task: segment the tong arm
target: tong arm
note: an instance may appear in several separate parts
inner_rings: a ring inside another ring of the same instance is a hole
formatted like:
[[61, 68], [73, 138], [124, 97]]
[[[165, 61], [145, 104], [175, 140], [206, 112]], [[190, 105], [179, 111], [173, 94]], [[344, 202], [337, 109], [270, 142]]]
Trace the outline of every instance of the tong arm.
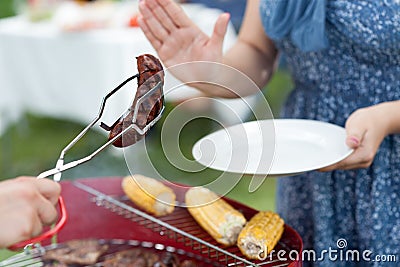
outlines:
[[97, 116], [69, 143], [61, 152], [55, 168], [44, 172], [38, 175], [38, 178], [44, 178], [54, 174], [53, 180], [59, 182], [61, 179], [61, 172], [65, 170], [69, 169], [89, 160], [98, 153], [98, 152], [82, 159], [64, 165], [64, 158], [66, 153], [86, 134], [98, 121], [101, 117], [104, 111], [105, 105], [108, 99], [109, 98], [126, 84], [132, 80], [139, 77], [139, 73], [128, 78], [107, 94], [102, 100]]
[[54, 175], [53, 179], [58, 182], [61, 178], [61, 173], [64, 171], [77, 166], [92, 159], [95, 156], [119, 138], [128, 131], [132, 129], [136, 130], [140, 135], [144, 135], [161, 117], [165, 107], [163, 105], [159, 114], [142, 129], [136, 125], [137, 114], [140, 106], [145, 100], [148, 97], [157, 90], [161, 88], [162, 82], [157, 83], [154, 87], [138, 99], [135, 105], [134, 109], [134, 113], [131, 124], [126, 128], [89, 155], [80, 159], [64, 164], [64, 157], [67, 151], [81, 139], [89, 130], [101, 117], [104, 111], [106, 100], [121, 88], [127, 83], [132, 80], [138, 77], [138, 74], [135, 75], [130, 77], [123, 82], [121, 84], [111, 91], [103, 98], [98, 114], [94, 120], [87, 126], [63, 149], [57, 162], [55, 168], [45, 171], [39, 174], [37, 178], [44, 178], [49, 176]]
[[[104, 144], [96, 150], [91, 154], [85, 157], [68, 163], [64, 165], [58, 166], [55, 168], [45, 171], [38, 175], [38, 178], [45, 178], [49, 176], [59, 174], [64, 171], [77, 166], [81, 164], [90, 160], [107, 147], [119, 138], [128, 131], [132, 129], [132, 128], [136, 130], [140, 135], [144, 135], [161, 117], [163, 112], [165, 108], [163, 106], [162, 109], [156, 118], [153, 120], [142, 129], [137, 126], [136, 124], [132, 124]], [[58, 163], [61, 159], [59, 159]]]
[[[126, 132], [130, 130], [133, 126], [134, 125], [131, 125], [125, 129], [120, 133], [113, 138], [111, 139], [96, 150], [91, 154], [85, 157], [68, 163], [64, 165], [58, 166], [52, 169], [45, 171], [38, 175], [38, 178], [45, 178], [52, 175], [60, 174], [64, 171], [77, 166], [81, 164], [90, 160], [99, 153], [110, 144], [112, 143]], [[59, 161], [61, 160], [60, 158]]]
[[135, 75], [130, 77], [123, 82], [107, 94], [102, 100], [99, 111], [97, 115], [90, 124], [85, 127], [67, 146], [63, 149], [60, 155], [60, 159], [63, 159], [67, 151], [81, 139], [89, 130], [91, 128], [95, 125], [101, 117], [104, 111], [105, 106], [106, 102], [108, 99], [110, 97], [130, 81], [140, 76], [137, 74]]

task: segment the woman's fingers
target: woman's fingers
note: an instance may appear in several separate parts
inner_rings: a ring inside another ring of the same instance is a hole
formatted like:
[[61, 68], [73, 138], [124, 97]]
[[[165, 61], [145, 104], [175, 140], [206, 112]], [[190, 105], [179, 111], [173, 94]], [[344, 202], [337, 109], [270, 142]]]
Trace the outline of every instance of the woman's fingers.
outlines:
[[164, 1], [156, 0], [144, 0], [139, 2], [139, 10], [142, 15], [143, 19], [147, 25], [149, 30], [151, 30], [155, 38], [156, 38], [162, 41], [168, 36], [168, 34], [180, 28], [188, 27], [194, 24], [191, 20], [179, 5], [173, 1], [169, 0]]
[[370, 138], [366, 131], [362, 133], [354, 133], [346, 138], [346, 142], [349, 146], [354, 149], [354, 152], [349, 156], [343, 160], [337, 163], [324, 168], [320, 169], [320, 171], [331, 171], [337, 169], [347, 170], [351, 169], [362, 168], [368, 167], [371, 163], [373, 159], [373, 156], [377, 150], [373, 148]]
[[[213, 33], [211, 37], [207, 35], [188, 17], [180, 5], [171, 0], [140, 0], [139, 5], [140, 14], [138, 17], [138, 22], [145, 35], [154, 48], [166, 67], [176, 66], [182, 63], [197, 61], [209, 61], [218, 62], [222, 61], [222, 47], [224, 38], [230, 18], [229, 14], [222, 14], [218, 19], [215, 25]], [[191, 69], [187, 69], [185, 74], [181, 74], [176, 71], [173, 73], [178, 79], [185, 82], [195, 80], [212, 75], [209, 71], [198, 73], [196, 68], [192, 66]], [[187, 73], [197, 73], [188, 79]]]
[[214, 27], [213, 33], [210, 39], [210, 45], [213, 47], [218, 47], [218, 49], [222, 50], [224, 38], [227, 30], [228, 24], [230, 19], [230, 15], [229, 13], [225, 13], [220, 15]]
[[346, 143], [349, 147], [354, 149], [354, 152], [347, 158], [333, 165], [320, 169], [320, 171], [331, 171], [336, 169], [349, 170], [349, 169], [366, 168], [370, 166], [380, 145], [386, 134], [385, 130], [384, 123], [375, 117], [376, 113], [374, 108], [362, 108], [352, 113], [346, 122], [346, 135], [347, 133]]
[[[141, 20], [145, 22], [146, 26], [146, 31], [150, 32], [152, 36], [153, 39], [157, 39], [158, 41], [162, 42], [168, 38], [169, 34], [169, 33], [163, 25], [164, 22], [159, 20], [158, 19], [153, 13], [153, 12], [147, 5], [145, 1], [141, 1], [139, 4], [139, 9], [142, 17]], [[139, 25], [141, 25], [140, 23], [139, 21]]]
[[365, 134], [367, 130], [366, 120], [363, 116], [363, 112], [358, 111], [353, 113], [348, 119], [345, 126], [347, 136], [346, 140], [346, 144], [351, 148], [357, 148], [361, 144]]
[[[168, 15], [169, 17], [177, 27], [187, 27], [193, 24], [191, 20], [182, 9], [179, 5], [172, 0], [153, 0], [156, 2], [160, 5], [162, 6], [162, 7]], [[146, 0], [144, 1], [148, 1], [150, 0]]]
[[365, 147], [361, 146], [354, 150], [354, 152], [349, 156], [345, 159], [337, 163], [327, 167], [320, 169], [320, 171], [330, 171], [338, 169], [345, 170], [355, 169], [360, 168], [365, 168], [369, 166], [372, 162], [374, 153], [372, 153], [370, 148], [366, 147]]
[[139, 15], [138, 18], [138, 23], [143, 32], [148, 40], [157, 52], [159, 50], [162, 45], [162, 42], [155, 37], [148, 26], [142, 15]]
[[173, 31], [177, 27], [162, 6], [155, 0], [146, 0], [145, 3], [152, 12], [155, 17], [158, 21], [162, 22], [163, 27], [169, 32]]

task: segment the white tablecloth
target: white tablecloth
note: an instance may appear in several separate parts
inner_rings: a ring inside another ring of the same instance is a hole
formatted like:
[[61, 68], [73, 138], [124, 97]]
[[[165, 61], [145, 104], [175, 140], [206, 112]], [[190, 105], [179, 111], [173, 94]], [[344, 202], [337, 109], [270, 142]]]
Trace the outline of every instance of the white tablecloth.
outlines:
[[[92, 120], [97, 113], [102, 97], [117, 85], [128, 77], [136, 73], [135, 56], [145, 53], [152, 53], [156, 55], [153, 49], [139, 28], [117, 27], [80, 32], [63, 32], [56, 24], [48, 22], [32, 23], [23, 17], [19, 16], [0, 20], [0, 133], [4, 130], [8, 123], [18, 118], [23, 112], [28, 111], [44, 115], [72, 119], [79, 122], [86, 123]], [[220, 14], [219, 10], [207, 8], [199, 5], [188, 5], [184, 7], [190, 16], [206, 33], [211, 34], [216, 18]], [[133, 96], [132, 90], [136, 88], [136, 82], [132, 82], [130, 88], [125, 88], [116, 96], [112, 98], [106, 111], [105, 121], [111, 123], [129, 106]], [[236, 39], [236, 33], [230, 24], [223, 49], [228, 49]], [[171, 95], [166, 93], [166, 101], [192, 94], [194, 89], [189, 88]], [[227, 100], [228, 105], [240, 110], [247, 109], [241, 105], [242, 101]], [[167, 74], [166, 86], [177, 81]]]

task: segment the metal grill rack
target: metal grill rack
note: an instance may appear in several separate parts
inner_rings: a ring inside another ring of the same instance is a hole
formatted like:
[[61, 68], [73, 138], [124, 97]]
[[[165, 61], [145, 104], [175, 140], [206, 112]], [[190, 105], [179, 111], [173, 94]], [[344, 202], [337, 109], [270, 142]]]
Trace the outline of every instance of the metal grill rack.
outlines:
[[[125, 197], [119, 196], [115, 197], [107, 195], [87, 185], [78, 182], [74, 182], [75, 186], [94, 196], [92, 200], [98, 206], [124, 217], [173, 241], [181, 244], [189, 250], [205, 258], [209, 259], [213, 266], [240, 267], [260, 266], [275, 267], [291, 266], [292, 261], [288, 259], [283, 260], [272, 254], [268, 256], [266, 261], [262, 261], [252, 262], [243, 257], [239, 249], [235, 246], [227, 248], [220, 248], [210, 235], [204, 231], [190, 215], [185, 208], [177, 207], [172, 214], [160, 218], [156, 218], [134, 207], [134, 204]], [[291, 248], [284, 242], [280, 241], [276, 247], [276, 251], [286, 251], [286, 255], [290, 254]]]
[[[98, 244], [107, 245], [107, 249], [102, 256], [99, 257], [97, 263], [90, 265], [86, 265], [83, 267], [105, 267], [104, 261], [119, 252], [126, 250], [135, 249], [135, 248], [144, 249], [148, 252], [155, 253], [165, 257], [169, 253], [178, 254], [181, 260], [191, 260], [195, 261], [198, 267], [203, 267], [212, 265], [210, 260], [190, 252], [170, 246], [168, 246], [158, 243], [135, 240], [109, 239], [97, 239]], [[15, 255], [10, 258], [0, 262], [0, 267], [34, 267], [53, 266], [51, 260], [43, 259], [43, 256], [49, 251], [60, 249], [65, 249], [64, 243], [59, 244], [53, 244], [43, 247], [39, 244], [31, 245], [21, 253]], [[79, 266], [75, 264], [71, 266]]]

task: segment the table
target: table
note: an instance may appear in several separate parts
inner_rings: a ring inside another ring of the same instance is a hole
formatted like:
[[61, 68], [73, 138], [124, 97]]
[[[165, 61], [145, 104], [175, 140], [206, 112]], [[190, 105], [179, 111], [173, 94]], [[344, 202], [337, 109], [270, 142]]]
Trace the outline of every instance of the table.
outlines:
[[[98, 111], [102, 97], [124, 80], [136, 72], [135, 56], [145, 53], [155, 54], [153, 49], [139, 28], [119, 27], [113, 27], [82, 32], [64, 32], [52, 21], [33, 23], [22, 16], [18, 16], [0, 20], [0, 86], [1, 90], [0, 107], [0, 135], [9, 123], [18, 119], [20, 115], [27, 111], [41, 115], [69, 119], [86, 124], [94, 118]], [[197, 4], [185, 4], [184, 7], [189, 16], [207, 33], [211, 34], [216, 18], [222, 11]], [[110, 124], [129, 107], [135, 88], [135, 81], [112, 98], [107, 108], [104, 121]], [[197, 91], [185, 86], [172, 93], [165, 92], [166, 100], [173, 101], [197, 95]], [[247, 114], [247, 105], [240, 100], [223, 100], [240, 114]], [[233, 25], [229, 26], [224, 46], [225, 50], [229, 48], [237, 38]], [[165, 88], [172, 88], [177, 80], [167, 73]], [[229, 116], [225, 114], [225, 118], [229, 121]]]

